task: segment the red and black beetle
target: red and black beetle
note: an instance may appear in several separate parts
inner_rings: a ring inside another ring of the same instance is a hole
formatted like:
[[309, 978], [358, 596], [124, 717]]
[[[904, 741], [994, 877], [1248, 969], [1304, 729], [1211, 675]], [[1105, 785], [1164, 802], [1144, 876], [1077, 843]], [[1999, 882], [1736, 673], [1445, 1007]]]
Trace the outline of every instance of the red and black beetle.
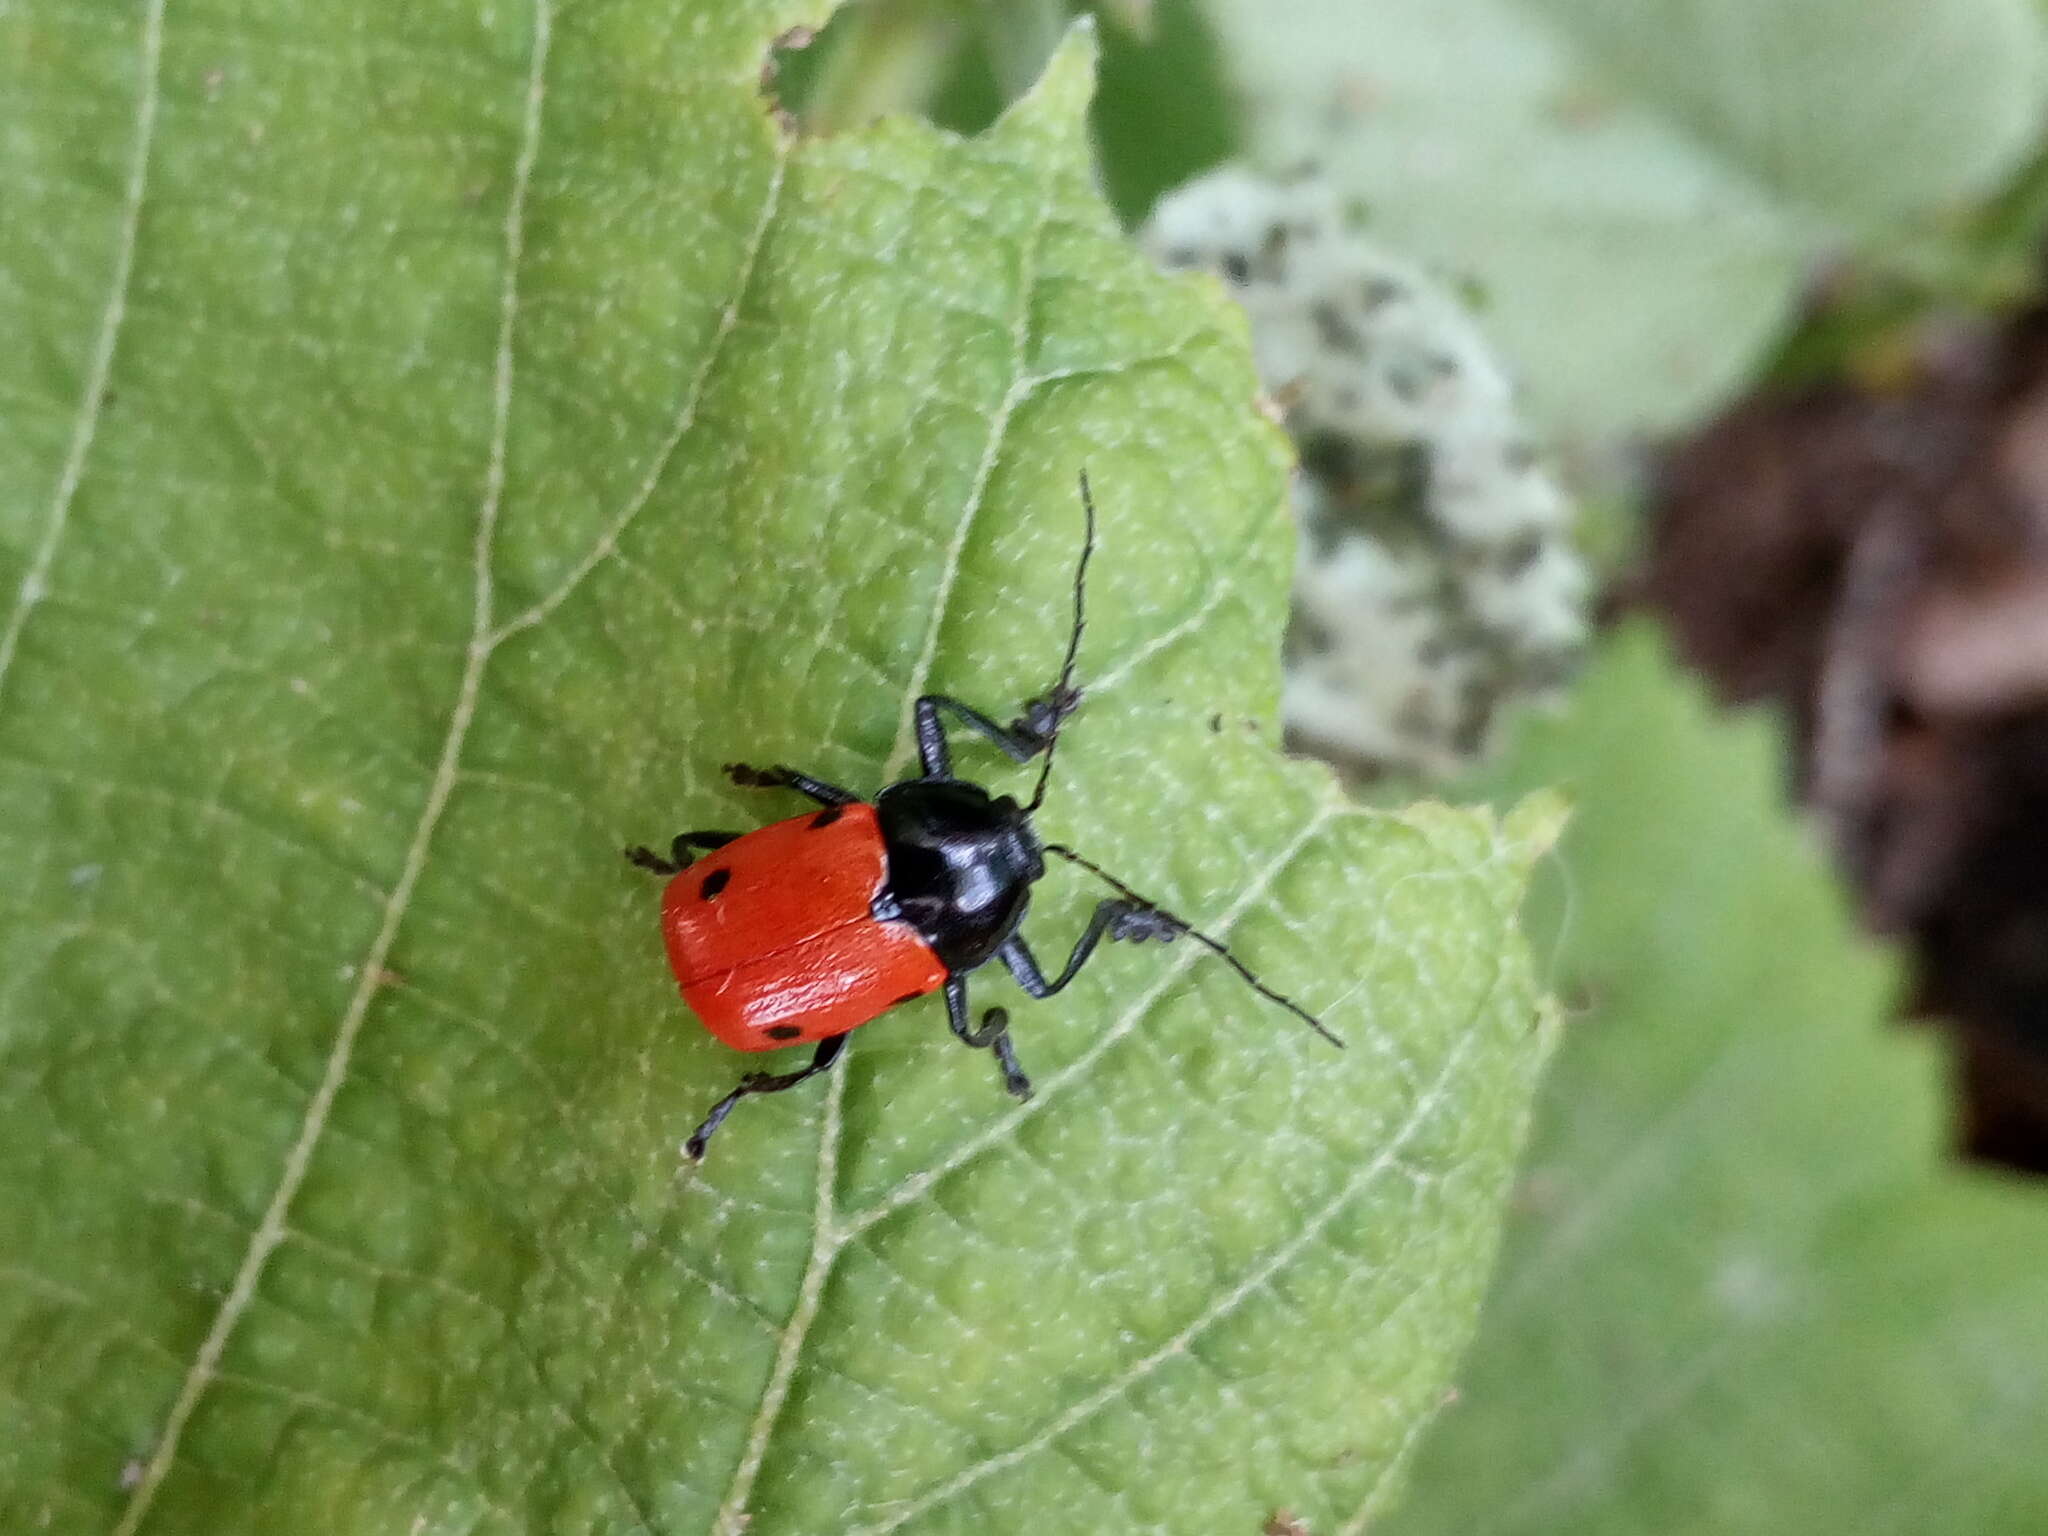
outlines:
[[[684, 999], [714, 1036], [735, 1049], [752, 1052], [815, 1041], [810, 1065], [786, 1074], [751, 1073], [712, 1109], [685, 1144], [693, 1160], [742, 1097], [785, 1090], [829, 1069], [840, 1058], [848, 1032], [895, 1006], [943, 988], [952, 1032], [966, 1045], [994, 1052], [1011, 1095], [1027, 1099], [1033, 1091], [1011, 1044], [1006, 1010], [989, 1008], [977, 1029], [970, 1022], [966, 975], [998, 959], [1030, 997], [1051, 997], [1071, 981], [1102, 940], [1169, 942], [1185, 934], [1224, 958], [1257, 992], [1292, 1011], [1334, 1044], [1343, 1043], [1307, 1011], [1261, 983], [1221, 942], [1201, 932], [1065, 846], [1039, 843], [1030, 821], [1044, 800], [1061, 725], [1081, 701], [1072, 677], [1084, 625], [1085, 574], [1095, 541], [1095, 513], [1085, 474], [1080, 479], [1086, 531], [1074, 584], [1073, 622], [1059, 681], [1006, 726], [949, 695], [924, 695], [913, 706], [921, 776], [884, 787], [873, 802], [788, 767], [725, 766], [730, 779], [747, 787], [796, 789], [824, 808], [744, 834], [703, 830], [676, 835], [667, 859], [642, 846], [625, 850], [631, 863], [670, 878], [663, 898], [663, 938]], [[1119, 893], [1100, 902], [1058, 976], [1048, 981], [1018, 929], [1048, 853], [1085, 868]], [[1025, 805], [954, 775], [943, 713], [1022, 764], [1043, 754], [1034, 795]]]

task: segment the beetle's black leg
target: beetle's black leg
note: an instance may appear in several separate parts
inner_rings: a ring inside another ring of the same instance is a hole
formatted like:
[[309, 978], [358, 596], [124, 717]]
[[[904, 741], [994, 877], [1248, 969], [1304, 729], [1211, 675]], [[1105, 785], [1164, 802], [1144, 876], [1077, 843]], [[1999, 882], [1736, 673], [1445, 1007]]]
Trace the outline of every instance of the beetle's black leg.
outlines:
[[1115, 898], [1100, 902], [1057, 979], [1047, 982], [1021, 934], [1014, 934], [995, 953], [1026, 993], [1035, 998], [1050, 997], [1068, 985], [1104, 937], [1113, 941], [1142, 942], [1154, 940], [1170, 942], [1186, 929], [1181, 921], [1158, 909]]
[[742, 834], [720, 831], [681, 832], [672, 840], [670, 855], [665, 859], [644, 846], [633, 846], [624, 850], [624, 856], [636, 866], [661, 875], [674, 875], [694, 861], [688, 855], [693, 847], [709, 852], [724, 846], [737, 839]]
[[856, 803], [860, 797], [848, 791], [785, 766], [777, 765], [763, 769], [739, 763], [727, 763], [723, 769], [733, 783], [742, 787], [761, 788], [792, 788], [824, 805], [835, 806]]
[[992, 1049], [1003, 1072], [1006, 1091], [1020, 1100], [1030, 1098], [1032, 1085], [1020, 1066], [1009, 1036], [1007, 1011], [993, 1007], [984, 1013], [982, 1026], [978, 1030], [970, 1027], [966, 977], [955, 976], [948, 979], [945, 992], [949, 1023], [957, 1038], [971, 1049]]
[[915, 702], [914, 721], [921, 765], [926, 778], [951, 777], [950, 752], [939, 711], [950, 711], [960, 723], [988, 740], [1019, 764], [1027, 762], [1048, 746], [1060, 723], [1079, 706], [1080, 690], [1064, 686], [1026, 704], [1021, 712], [1006, 728], [966, 703], [946, 695], [923, 695]]
[[949, 778], [951, 774], [950, 751], [943, 727], [938, 718], [937, 703], [938, 696], [928, 695], [919, 697], [914, 707], [914, 725], [921, 767], [927, 779]]
[[810, 1064], [801, 1070], [785, 1074], [749, 1073], [734, 1090], [718, 1102], [686, 1141], [684, 1150], [693, 1161], [701, 1161], [709, 1140], [740, 1100], [751, 1095], [785, 1091], [831, 1068], [845, 1049], [846, 1035], [837, 1035], [820, 1042]]
[[692, 861], [685, 856], [692, 847], [706, 852], [715, 851], [738, 839], [743, 834], [721, 831], [681, 832], [671, 842], [671, 858], [673, 862], [685, 866]]

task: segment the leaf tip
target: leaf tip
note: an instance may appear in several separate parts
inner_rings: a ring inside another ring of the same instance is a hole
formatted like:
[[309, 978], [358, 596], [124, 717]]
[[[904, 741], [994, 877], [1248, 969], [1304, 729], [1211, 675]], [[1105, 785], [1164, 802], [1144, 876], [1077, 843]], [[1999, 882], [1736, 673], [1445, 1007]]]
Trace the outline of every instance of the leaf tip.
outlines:
[[1554, 849], [1571, 815], [1571, 802], [1564, 792], [1546, 787], [1527, 794], [1508, 811], [1500, 823], [1499, 834], [1503, 845], [1525, 870]]
[[1037, 80], [1004, 116], [1017, 121], [1069, 122], [1083, 119], [1093, 97], [1099, 46], [1094, 16], [1084, 14], [1072, 20]]

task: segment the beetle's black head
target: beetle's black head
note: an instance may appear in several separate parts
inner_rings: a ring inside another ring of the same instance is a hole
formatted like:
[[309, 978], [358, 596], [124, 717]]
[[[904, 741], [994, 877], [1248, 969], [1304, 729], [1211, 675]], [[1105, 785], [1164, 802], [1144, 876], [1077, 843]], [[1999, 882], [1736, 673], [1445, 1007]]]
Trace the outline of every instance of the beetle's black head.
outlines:
[[889, 886], [901, 918], [911, 923], [950, 972], [961, 973], [982, 964], [1015, 932], [1028, 904], [1030, 885], [1046, 873], [1042, 853], [1025, 809], [1009, 796], [993, 797], [975, 783], [953, 779], [909, 780], [884, 789], [875, 801], [888, 858]]

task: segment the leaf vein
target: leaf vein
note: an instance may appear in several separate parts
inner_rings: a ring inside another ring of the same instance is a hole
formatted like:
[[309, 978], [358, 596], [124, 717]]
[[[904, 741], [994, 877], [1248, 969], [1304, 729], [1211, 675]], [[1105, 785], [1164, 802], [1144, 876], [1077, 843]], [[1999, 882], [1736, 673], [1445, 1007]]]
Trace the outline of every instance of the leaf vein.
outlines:
[[1018, 370], [992, 416], [984, 449], [973, 475], [962, 512], [946, 551], [923, 645], [911, 671], [895, 740], [883, 767], [882, 781], [888, 782], [907, 769], [914, 743], [914, 712], [916, 699], [925, 692], [936, 659], [944, 620], [957, 585], [965, 550], [983, 508], [987, 487], [1016, 409], [1040, 385], [1040, 377], [1027, 371], [1030, 324], [1041, 242], [1052, 215], [1052, 189], [1046, 188], [1020, 251], [1017, 313], [1012, 317], [1011, 344]]
[[1358, 1171], [1289, 1238], [1274, 1248], [1234, 1285], [1167, 1340], [1009, 1450], [966, 1469], [912, 1502], [881, 1523], [858, 1528], [854, 1536], [884, 1536], [935, 1508], [948, 1503], [989, 1476], [1029, 1459], [1148, 1379], [1165, 1364], [1185, 1353], [1189, 1345], [1263, 1289], [1322, 1235], [1341, 1212], [1398, 1163], [1401, 1153], [1448, 1101], [1460, 1065], [1481, 1035], [1477, 1029], [1467, 1029], [1444, 1057], [1435, 1076], [1385, 1147]]
[[534, 30], [520, 142], [505, 217], [505, 266], [493, 378], [492, 436], [473, 549], [475, 581], [472, 633], [438, 763], [397, 880], [386, 901], [382, 921], [356, 973], [356, 982], [329, 1049], [321, 1079], [306, 1107], [296, 1139], [286, 1153], [274, 1192], [252, 1235], [230, 1287], [197, 1350], [166, 1419], [164, 1428], [115, 1530], [115, 1536], [133, 1536], [143, 1523], [176, 1457], [184, 1429], [219, 1370], [227, 1345], [253, 1300], [272, 1253], [286, 1237], [289, 1211], [308, 1173], [349, 1070], [353, 1052], [427, 858], [431, 842], [457, 781], [460, 760], [491, 652], [492, 558], [495, 530], [504, 492], [513, 382], [513, 346], [527, 194], [539, 148], [553, 0], [534, 0]]
[[[1068, 1084], [1082, 1078], [1102, 1055], [1133, 1032], [1162, 996], [1196, 963], [1199, 952], [1183, 945], [1161, 969], [1161, 975], [1071, 1063], [1039, 1078], [1032, 1099], [1011, 1109], [935, 1163], [902, 1181], [870, 1206], [846, 1219], [847, 1240], [857, 1237], [893, 1213], [922, 1199], [931, 1186], [1013, 1135], [1022, 1124], [1057, 1099]], [[1322, 806], [1299, 833], [1263, 870], [1249, 879], [1238, 897], [1211, 925], [1225, 935], [1336, 814], [1331, 806]]]
[[694, 427], [701, 404], [753, 282], [766, 237], [778, 209], [788, 163], [788, 151], [780, 137], [767, 191], [745, 248], [732, 287], [732, 297], [722, 311], [700, 365], [687, 385], [669, 432], [659, 446], [639, 484], [602, 534], [551, 591], [505, 624], [492, 637], [493, 645], [548, 618], [617, 547], [619, 541], [651, 500], [682, 442]]
[[[713, 1519], [712, 1536], [739, 1536], [746, 1506], [801, 1359], [802, 1349], [837, 1257], [852, 1234], [837, 1219], [836, 1198], [847, 1070], [829, 1076], [823, 1106], [811, 1250], [794, 1305], [726, 1497]], [[1051, 218], [1053, 191], [1046, 188], [1020, 250], [1017, 307], [1010, 326], [1015, 374], [990, 420], [986, 442], [946, 554], [923, 645], [908, 679], [896, 738], [883, 767], [884, 782], [903, 772], [910, 759], [915, 701], [927, 685], [966, 546], [980, 515], [988, 483], [1017, 405], [1036, 387], [1037, 379], [1027, 371], [1030, 324], [1041, 240]]]
[[163, 29], [167, 0], [146, 0], [139, 46], [139, 84], [129, 170], [117, 233], [113, 273], [73, 430], [41, 536], [30, 559], [4, 627], [0, 627], [0, 689], [4, 684], [31, 614], [43, 600], [107, 398], [112, 365], [127, 305], [154, 140], [159, 98]]

